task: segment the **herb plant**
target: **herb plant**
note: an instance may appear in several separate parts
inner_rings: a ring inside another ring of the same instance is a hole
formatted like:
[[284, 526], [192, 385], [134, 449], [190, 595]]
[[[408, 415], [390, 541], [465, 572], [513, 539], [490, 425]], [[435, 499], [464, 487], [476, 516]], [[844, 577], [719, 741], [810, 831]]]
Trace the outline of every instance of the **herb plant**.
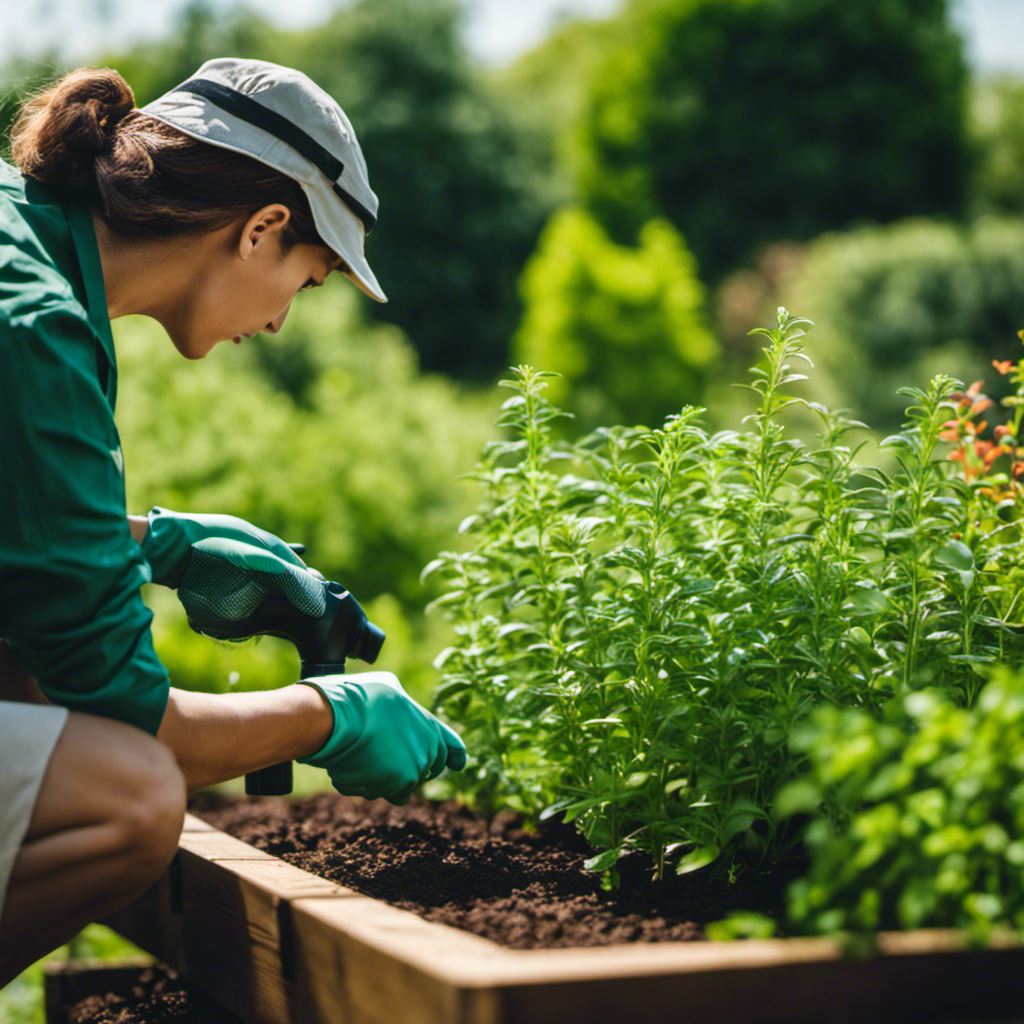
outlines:
[[800, 932], [873, 932], [883, 927], [959, 927], [981, 940], [1000, 927], [1024, 931], [1024, 675], [1000, 668], [970, 711], [930, 691], [913, 693], [894, 702], [881, 721], [857, 709], [820, 708], [793, 736], [794, 749], [810, 757], [809, 773], [780, 791], [777, 810], [783, 814], [807, 812], [817, 815], [804, 837], [812, 859], [811, 873], [791, 886], [788, 911], [792, 923]]
[[[437, 602], [453, 620], [457, 640], [435, 661], [443, 673], [435, 705], [462, 729], [472, 758], [453, 785], [485, 812], [504, 806], [576, 822], [597, 852], [587, 863], [614, 885], [616, 860], [633, 851], [649, 856], [655, 876], [716, 865], [734, 870], [743, 858], [777, 857], [792, 840], [792, 829], [771, 813], [775, 793], [804, 763], [787, 742], [792, 731], [819, 705], [860, 708], [876, 716], [891, 698], [930, 685], [970, 705], [981, 681], [977, 669], [1021, 650], [1012, 618], [1020, 603], [1019, 538], [1013, 524], [1017, 498], [1000, 508], [982, 493], [986, 481], [963, 479], [943, 437], [957, 417], [959, 383], [946, 378], [904, 392], [911, 402], [904, 430], [880, 443], [893, 462], [889, 470], [858, 465], [864, 426], [792, 393], [804, 380], [802, 338], [809, 323], [780, 309], [776, 328], [763, 331], [765, 361], [751, 372], [756, 408], [739, 429], [710, 435], [701, 427], [702, 409], [687, 407], [660, 427], [603, 428], [573, 443], [553, 440], [551, 424], [561, 414], [543, 396], [549, 374], [517, 367], [499, 422], [512, 436], [488, 445], [473, 476], [484, 491], [479, 511], [461, 524], [469, 549], [444, 553], [424, 571], [442, 573], [447, 590]], [[791, 436], [784, 420], [798, 403], [819, 423], [816, 444]]]

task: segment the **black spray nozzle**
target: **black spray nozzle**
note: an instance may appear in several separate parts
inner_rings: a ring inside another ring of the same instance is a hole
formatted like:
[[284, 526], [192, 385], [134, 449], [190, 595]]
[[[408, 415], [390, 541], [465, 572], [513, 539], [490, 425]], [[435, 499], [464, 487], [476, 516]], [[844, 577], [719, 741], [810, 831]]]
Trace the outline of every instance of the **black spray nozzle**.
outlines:
[[300, 655], [303, 677], [343, 672], [346, 658], [355, 658], [371, 665], [377, 660], [386, 635], [367, 618], [357, 600], [340, 584], [328, 581], [325, 585], [326, 610], [322, 618], [313, 623], [305, 624], [300, 637], [293, 638]]
[[[239, 542], [212, 539], [195, 543], [178, 593], [193, 630], [219, 639], [240, 640], [259, 635], [271, 635], [293, 642], [300, 656], [302, 678], [345, 672], [345, 661], [351, 657], [372, 664], [377, 659], [385, 638], [383, 631], [370, 622], [356, 599], [340, 584], [268, 556], [262, 551]], [[292, 770], [290, 761], [247, 774], [245, 791], [252, 795], [284, 795], [292, 791]]]

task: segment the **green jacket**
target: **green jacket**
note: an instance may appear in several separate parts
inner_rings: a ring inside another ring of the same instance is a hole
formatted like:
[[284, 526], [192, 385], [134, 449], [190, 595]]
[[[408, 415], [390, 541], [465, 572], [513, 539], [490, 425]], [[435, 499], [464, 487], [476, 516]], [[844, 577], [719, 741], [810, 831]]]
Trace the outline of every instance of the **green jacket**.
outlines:
[[168, 675], [154, 652], [150, 631], [151, 615], [140, 597], [140, 586], [150, 580], [149, 568], [127, 525], [121, 445], [114, 418], [117, 372], [98, 247], [89, 209], [60, 201], [0, 161], [0, 633], [19, 662], [33, 674], [50, 700], [68, 708], [126, 721], [155, 734], [167, 703]]

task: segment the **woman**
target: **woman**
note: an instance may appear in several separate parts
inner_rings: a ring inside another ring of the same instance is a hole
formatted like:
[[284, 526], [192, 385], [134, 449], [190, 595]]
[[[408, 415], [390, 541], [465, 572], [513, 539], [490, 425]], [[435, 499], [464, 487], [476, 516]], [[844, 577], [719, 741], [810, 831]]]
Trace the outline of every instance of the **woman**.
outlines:
[[176, 850], [187, 792], [292, 758], [325, 767], [338, 791], [404, 802], [419, 783], [466, 762], [458, 735], [408, 698], [389, 672], [327, 677], [269, 692], [216, 695], [175, 690], [154, 652], [140, 586], [148, 580], [176, 587], [195, 541], [224, 536], [265, 549], [262, 555], [305, 568], [287, 543], [230, 516], [191, 516], [157, 508], [146, 517], [126, 516], [120, 443], [113, 416], [118, 377], [109, 320], [136, 312], [157, 319], [184, 358], [201, 359], [220, 341], [280, 330], [296, 292], [319, 285], [336, 269], [377, 301], [386, 301], [363, 253], [363, 237], [374, 226], [377, 204], [355, 134], [340, 107], [304, 75], [266, 62], [220, 59], [205, 63], [193, 78], [140, 111], [124, 79], [111, 70], [77, 70], [26, 104], [11, 136], [15, 168], [0, 163], [0, 635], [0, 933], [0, 984], [92, 922], [131, 900], [158, 876]]

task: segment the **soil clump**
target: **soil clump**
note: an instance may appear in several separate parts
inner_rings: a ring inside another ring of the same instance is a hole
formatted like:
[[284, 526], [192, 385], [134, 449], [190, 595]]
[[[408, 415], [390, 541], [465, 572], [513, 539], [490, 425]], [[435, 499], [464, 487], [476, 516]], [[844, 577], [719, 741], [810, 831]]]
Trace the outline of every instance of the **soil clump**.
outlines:
[[114, 992], [89, 996], [68, 1009], [67, 1024], [243, 1024], [240, 1020], [197, 989], [187, 985], [177, 973], [163, 965], [157, 964], [140, 972], [138, 980], [127, 993]]
[[634, 942], [690, 941], [705, 939], [704, 925], [739, 909], [757, 911], [781, 919], [786, 885], [807, 868], [795, 861], [767, 871], [747, 870], [733, 881], [705, 871], [653, 881], [650, 863], [638, 855], [619, 860], [620, 887], [603, 890], [600, 875], [582, 867], [594, 851], [572, 825], [543, 821], [535, 832], [528, 831], [517, 814], [502, 811], [489, 823], [455, 802], [432, 802], [416, 796], [404, 807], [324, 793], [300, 800], [286, 798], [230, 799], [202, 794], [192, 802], [192, 812], [233, 836], [307, 871], [431, 920], [466, 930], [517, 949], [592, 946]]

